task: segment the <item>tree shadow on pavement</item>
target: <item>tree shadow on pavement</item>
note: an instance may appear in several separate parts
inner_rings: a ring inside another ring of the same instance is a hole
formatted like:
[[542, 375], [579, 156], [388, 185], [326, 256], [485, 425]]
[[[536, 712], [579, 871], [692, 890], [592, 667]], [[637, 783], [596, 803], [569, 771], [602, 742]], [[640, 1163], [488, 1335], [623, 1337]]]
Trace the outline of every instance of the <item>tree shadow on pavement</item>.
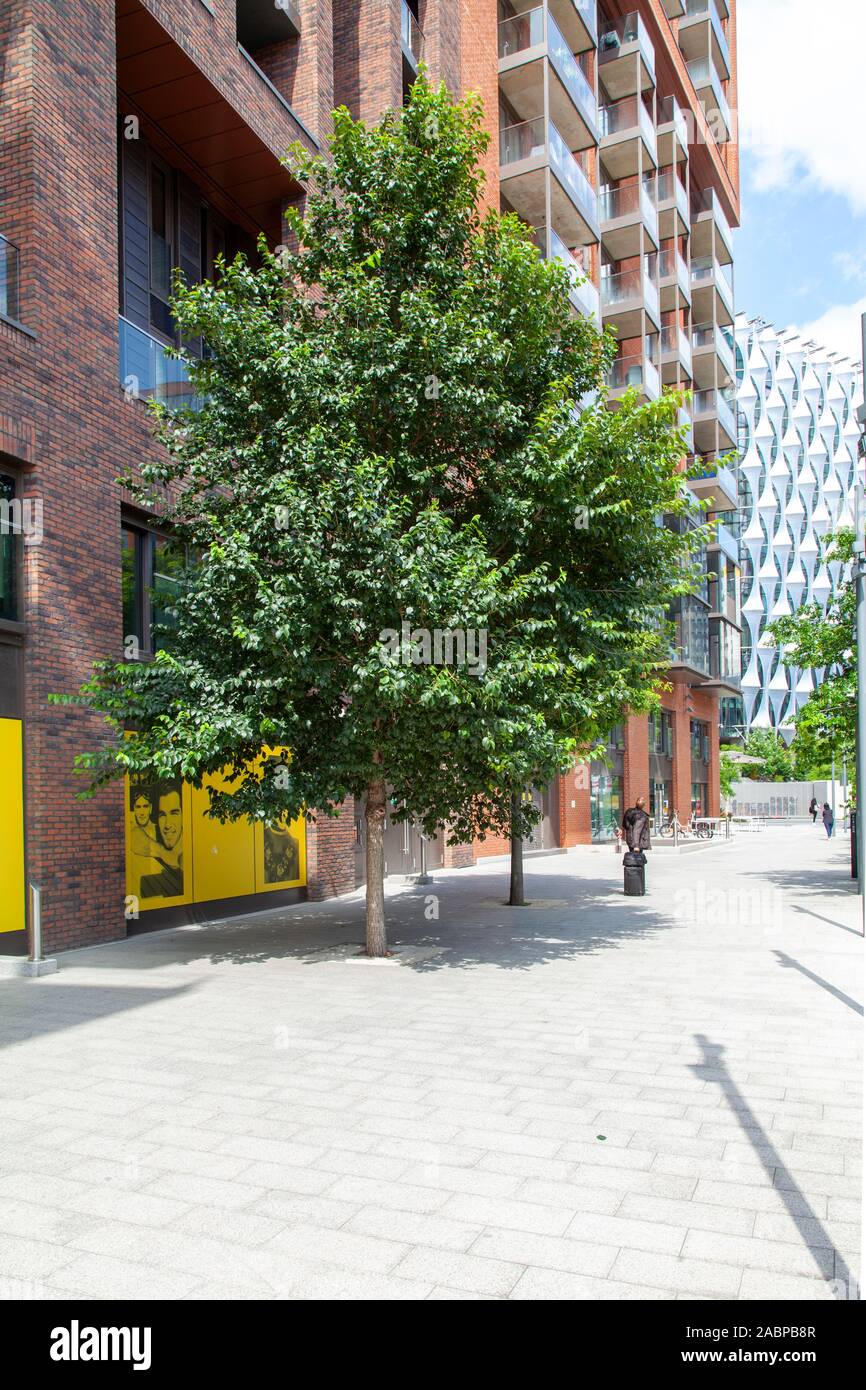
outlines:
[[[664, 908], [664, 897], [625, 898], [616, 882], [548, 873], [528, 876], [526, 888], [531, 905], [520, 909], [506, 907], [507, 879], [503, 873], [466, 872], [434, 877], [433, 884], [392, 887], [386, 901], [389, 941], [398, 962], [401, 949], [407, 950], [406, 967], [423, 972], [491, 965], [508, 970], [520, 970], [619, 947], [622, 943], [681, 925]], [[88, 960], [86, 964], [137, 967], [232, 963], [241, 965], [283, 960], [310, 966], [332, 961], [336, 949], [354, 947], [360, 954], [364, 939], [364, 901], [340, 899], [324, 903], [301, 904], [267, 913], [145, 935], [100, 951], [101, 961]], [[437, 953], [414, 961], [410, 952], [417, 949]]]

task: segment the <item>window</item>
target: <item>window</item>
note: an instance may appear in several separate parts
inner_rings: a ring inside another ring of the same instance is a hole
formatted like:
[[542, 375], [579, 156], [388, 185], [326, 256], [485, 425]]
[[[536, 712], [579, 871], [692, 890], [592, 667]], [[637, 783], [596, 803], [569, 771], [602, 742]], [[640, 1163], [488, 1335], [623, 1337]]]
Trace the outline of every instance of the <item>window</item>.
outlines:
[[170, 178], [168, 170], [152, 158], [150, 169], [150, 313], [152, 326], [170, 338], [174, 336], [174, 326], [169, 306], [172, 267], [176, 263], [172, 243], [173, 216]]
[[709, 727], [706, 723], [696, 720], [690, 720], [690, 729], [691, 756], [694, 761], [709, 762]]
[[15, 484], [11, 477], [0, 473], [0, 619], [18, 621], [17, 575], [19, 547], [16, 529], [15, 514], [11, 505], [15, 496]]
[[171, 629], [176, 626], [175, 601], [182, 590], [187, 567], [186, 548], [164, 535], [131, 525], [123, 525], [122, 530], [122, 593], [125, 654], [132, 658], [151, 655], [169, 644]]

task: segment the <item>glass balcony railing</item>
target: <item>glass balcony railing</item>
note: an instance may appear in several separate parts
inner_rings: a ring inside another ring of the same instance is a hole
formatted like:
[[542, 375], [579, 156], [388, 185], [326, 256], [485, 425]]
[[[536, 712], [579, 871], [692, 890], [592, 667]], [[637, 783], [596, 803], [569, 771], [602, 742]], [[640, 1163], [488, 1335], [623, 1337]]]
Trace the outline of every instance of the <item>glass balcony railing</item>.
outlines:
[[659, 374], [654, 364], [643, 356], [627, 356], [614, 360], [608, 374], [607, 383], [610, 390], [617, 391], [632, 387], [654, 400], [659, 398], [661, 391]]
[[0, 234], [0, 314], [17, 322], [20, 316], [19, 291], [19, 250], [13, 243]]
[[657, 111], [657, 121], [658, 127], [673, 125], [681, 146], [684, 150], [688, 150], [689, 140], [689, 131], [687, 117], [674, 96], [672, 95], [659, 101]]
[[686, 9], [685, 22], [694, 19], [698, 20], [708, 17], [725, 67], [726, 73], [730, 74], [730, 57], [728, 41], [723, 29], [721, 17], [716, 6], [715, 0], [686, 0]]
[[420, 62], [423, 56], [424, 36], [417, 19], [406, 0], [401, 0], [401, 38], [404, 46], [416, 63]]
[[591, 279], [588, 267], [580, 263], [570, 251], [553, 227], [541, 227], [534, 230], [534, 240], [542, 255], [548, 258], [558, 260], [565, 268], [570, 280], [569, 296], [576, 309], [586, 317], [590, 318], [600, 325], [600, 308], [599, 293]]
[[544, 42], [544, 6], [539, 6], [518, 15], [500, 21], [498, 28], [498, 53], [500, 58], [508, 57], [525, 50], [540, 45]]
[[573, 54], [569, 45], [555, 21], [552, 14], [548, 10], [548, 46], [553, 65], [559, 77], [585, 121], [594, 134], [597, 130], [598, 122], [598, 101], [591, 85]]
[[672, 168], [667, 168], [658, 172], [658, 200], [659, 206], [668, 203], [675, 203], [680, 212], [683, 223], [687, 226], [689, 222], [689, 200], [686, 188], [675, 174]]
[[711, 347], [732, 375], [734, 365], [733, 350], [728, 337], [718, 325], [711, 323], [694, 326], [692, 332], [692, 345], [695, 350], [701, 350]]
[[121, 316], [119, 320], [119, 379], [121, 385], [131, 398], [160, 401], [173, 408], [184, 407], [200, 409], [203, 401], [195, 393], [185, 363], [166, 356], [166, 345], [162, 342]]
[[608, 189], [598, 194], [599, 218], [605, 223], [629, 216], [644, 216], [647, 209], [654, 214], [651, 202], [644, 199], [643, 191], [637, 183], [621, 187]]
[[[721, 80], [712, 60], [707, 57], [688, 62], [687, 67], [695, 89], [699, 92], [709, 87], [712, 91], [717, 110], [723, 121], [728, 138], [730, 138], [732, 128], [730, 107], [721, 85]], [[713, 108], [705, 109], [705, 114], [709, 122], [713, 115]]]
[[707, 605], [692, 595], [686, 595], [677, 600], [677, 609], [674, 616], [676, 630], [675, 643], [675, 659], [696, 670], [708, 674], [710, 670], [709, 639], [709, 610]]
[[693, 412], [695, 417], [715, 417], [726, 431], [729, 438], [736, 439], [735, 397], [724, 390], [709, 389], [695, 391], [693, 399]]
[[690, 215], [693, 222], [706, 213], [710, 213], [731, 256], [733, 256], [733, 238], [730, 224], [722, 208], [714, 188], [708, 188], [691, 198]]
[[655, 58], [654, 49], [644, 22], [639, 13], [634, 11], [616, 21], [606, 23], [599, 37], [599, 63], [603, 64], [614, 60], [619, 57], [623, 47], [633, 44], [637, 44], [648, 71], [655, 76]]
[[551, 165], [560, 180], [568, 190], [579, 209], [592, 228], [597, 228], [597, 215], [596, 194], [586, 174], [551, 120], [548, 133]]
[[626, 271], [610, 274], [601, 279], [601, 303], [604, 308], [615, 308], [623, 304], [642, 298], [646, 278], [640, 269], [631, 269]]
[[691, 277], [693, 286], [697, 289], [705, 288], [709, 285], [715, 285], [728, 309], [733, 315], [734, 299], [733, 286], [725, 269], [715, 257], [702, 257], [693, 259], [691, 266]]
[[547, 156], [552, 168], [593, 231], [597, 231], [596, 195], [586, 174], [552, 121], [546, 123], [544, 117], [540, 116], [500, 130], [500, 165], [507, 166], [531, 158]]
[[599, 132], [601, 138], [613, 136], [622, 132], [639, 128], [648, 148], [655, 155], [657, 145], [656, 133], [651, 114], [642, 100], [633, 95], [599, 107]]
[[594, 42], [597, 43], [598, 32], [597, 23], [597, 0], [571, 0], [580, 15], [584, 26]]
[[545, 154], [545, 117], [541, 116], [500, 129], [500, 165], [508, 165]]
[[659, 253], [659, 280], [669, 280], [675, 278], [684, 291], [688, 293], [689, 285], [689, 271], [684, 259], [678, 250], [666, 249]]
[[664, 356], [677, 356], [690, 369], [692, 358], [691, 348], [688, 338], [682, 329], [675, 325], [668, 325], [661, 328], [661, 351]]
[[556, 73], [589, 128], [595, 135], [598, 121], [598, 106], [596, 94], [553, 17], [543, 6], [538, 6], [523, 13], [500, 21], [498, 32], [498, 52], [501, 59], [545, 44]]

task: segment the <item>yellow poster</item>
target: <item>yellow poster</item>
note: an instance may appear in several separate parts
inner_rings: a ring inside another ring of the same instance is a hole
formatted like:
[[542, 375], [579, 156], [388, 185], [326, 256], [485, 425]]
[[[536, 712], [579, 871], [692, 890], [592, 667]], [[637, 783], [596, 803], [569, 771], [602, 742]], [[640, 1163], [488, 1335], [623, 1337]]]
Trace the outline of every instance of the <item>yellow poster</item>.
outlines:
[[126, 893], [137, 898], [140, 912], [160, 907], [179, 905], [192, 901], [192, 873], [190, 788], [179, 779], [151, 782], [127, 779], [126, 852]]
[[304, 816], [300, 816], [289, 824], [283, 819], [271, 825], [255, 824], [256, 874], [256, 891], [260, 893], [303, 885], [306, 881], [306, 824]]
[[203, 789], [192, 788], [178, 779], [154, 782], [126, 780], [126, 892], [137, 899], [139, 910], [247, 896], [306, 884], [306, 825], [303, 815], [288, 825], [283, 821], [267, 826], [245, 820], [223, 824], [206, 816], [209, 803], [208, 784], [219, 790], [232, 790], [231, 768], [206, 779]]
[[[255, 894], [255, 855], [253, 825], [247, 819], [223, 824], [206, 816], [209, 800], [208, 790], [192, 789], [193, 845], [193, 900], [197, 902]], [[232, 782], [225, 776], [216, 775], [204, 779], [217, 790], [231, 790]]]
[[0, 718], [0, 818], [0, 932], [20, 931], [25, 928], [25, 893], [22, 723], [18, 720]]

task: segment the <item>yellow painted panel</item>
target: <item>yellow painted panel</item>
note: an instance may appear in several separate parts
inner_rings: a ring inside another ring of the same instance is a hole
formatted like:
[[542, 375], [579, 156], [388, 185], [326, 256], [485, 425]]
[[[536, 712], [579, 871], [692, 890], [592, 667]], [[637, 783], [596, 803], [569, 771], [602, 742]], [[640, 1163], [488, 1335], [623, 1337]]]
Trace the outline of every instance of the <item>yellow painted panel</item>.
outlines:
[[287, 825], [284, 819], [272, 826], [264, 826], [258, 822], [255, 827], [256, 871], [256, 892], [261, 893], [306, 884], [306, 824], [305, 817], [301, 816]]
[[25, 884], [23, 798], [23, 754], [22, 723], [18, 720], [0, 719], [0, 932], [19, 931], [25, 929]]
[[189, 787], [178, 779], [169, 779], [160, 783], [138, 782], [131, 789], [128, 777], [126, 781], [126, 893], [137, 898], [140, 911], [192, 902], [191, 800]]
[[[192, 789], [193, 839], [193, 900], [198, 902], [251, 894], [255, 893], [255, 857], [253, 824], [248, 820], [222, 824], [206, 815], [209, 799], [207, 789]], [[231, 790], [231, 783], [225, 776], [213, 776], [205, 780], [217, 790]]]

